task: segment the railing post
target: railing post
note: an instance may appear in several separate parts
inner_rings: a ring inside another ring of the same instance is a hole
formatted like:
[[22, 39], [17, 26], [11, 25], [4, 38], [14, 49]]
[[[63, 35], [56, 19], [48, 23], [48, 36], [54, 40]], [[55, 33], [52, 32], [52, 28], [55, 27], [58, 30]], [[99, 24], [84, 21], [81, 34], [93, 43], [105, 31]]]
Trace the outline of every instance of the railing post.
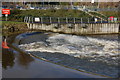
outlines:
[[58, 16], [58, 22], [60, 25], [60, 18]]
[[30, 23], [31, 17], [29, 17], [28, 22], [29, 23]]
[[68, 25], [68, 18], [66, 16], [66, 22]]
[[74, 18], [74, 25], [76, 22], [76, 18]]
[[32, 17], [32, 24], [34, 21], [34, 17]]
[[40, 20], [41, 18], [41, 24], [43, 24], [43, 18], [41, 16]]
[[26, 18], [26, 22], [28, 23], [28, 15]]
[[101, 18], [101, 22], [102, 24], [102, 20]]
[[52, 23], [52, 20], [50, 16], [50, 23]]
[[90, 23], [89, 17], [88, 19], [88, 23]]
[[108, 23], [110, 23], [109, 18], [107, 19]]
[[83, 23], [83, 19], [81, 17], [81, 23]]
[[26, 22], [26, 15], [24, 18], [24, 22]]

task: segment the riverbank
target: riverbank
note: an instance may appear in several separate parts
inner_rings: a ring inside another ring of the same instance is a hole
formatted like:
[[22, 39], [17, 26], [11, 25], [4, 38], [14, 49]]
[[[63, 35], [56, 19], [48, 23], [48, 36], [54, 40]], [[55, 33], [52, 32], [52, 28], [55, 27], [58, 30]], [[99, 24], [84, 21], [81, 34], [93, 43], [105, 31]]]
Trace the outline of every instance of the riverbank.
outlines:
[[0, 21], [2, 28], [1, 27], [2, 31], [2, 35], [4, 36], [8, 36], [11, 35], [15, 33], [27, 31], [28, 30], [27, 27], [26, 23], [22, 22], [10, 21]]
[[11, 27], [17, 28], [21, 30], [27, 29], [27, 27], [26, 23], [22, 22], [10, 21], [0, 21], [1, 24], [2, 22], [2, 27], [3, 31], [5, 29], [7, 29]]
[[[110, 40], [94, 38], [89, 37], [85, 36], [80, 36], [70, 35], [54, 33], [49, 32], [51, 33], [45, 33], [33, 35], [25, 38], [20, 42], [20, 48], [33, 55], [37, 57], [39, 57], [52, 62], [58, 64], [73, 68], [79, 70], [86, 71], [99, 74], [108, 76], [113, 77], [117, 77], [118, 75], [118, 50], [117, 46], [118, 44], [117, 40]], [[69, 39], [69, 43], [68, 41]]]

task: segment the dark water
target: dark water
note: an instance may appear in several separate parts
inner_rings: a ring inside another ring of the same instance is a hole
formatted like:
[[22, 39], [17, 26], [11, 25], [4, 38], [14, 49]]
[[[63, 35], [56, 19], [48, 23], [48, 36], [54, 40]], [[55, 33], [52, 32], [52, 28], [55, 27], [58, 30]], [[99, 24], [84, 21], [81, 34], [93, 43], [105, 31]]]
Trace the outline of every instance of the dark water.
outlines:
[[[2, 72], [3, 78], [6, 77], [6, 73], [7, 75], [6, 71], [10, 72], [8, 71], [12, 69], [14, 70], [14, 68], [17, 70], [18, 69], [21, 67], [24, 73], [24, 69], [25, 71], [29, 66], [34, 60], [34, 59], [27, 54], [21, 53], [18, 52], [11, 49], [12, 50], [3, 49], [2, 52], [2, 63], [3, 71]], [[15, 72], [13, 71], [13, 72], [9, 71], [12, 73], [14, 72], [14, 73], [16, 73], [16, 70]], [[10, 77], [11, 75], [8, 76]], [[7, 73], [9, 74], [11, 73]], [[17, 76], [16, 74], [15, 76]]]
[[58, 65], [57, 65], [47, 62], [34, 58], [29, 55], [24, 53], [20, 53], [16, 51], [12, 50], [7, 50], [3, 49], [3, 53], [1, 54], [3, 54], [2, 65], [3, 69], [2, 67], [2, 77], [5, 78], [94, 78], [92, 77], [97, 78], [95, 77], [100, 78], [102, 77], [95, 75], [95, 76], [88, 74], [84, 73], [86, 74], [81, 74], [81, 72], [67, 68], [62, 67]]

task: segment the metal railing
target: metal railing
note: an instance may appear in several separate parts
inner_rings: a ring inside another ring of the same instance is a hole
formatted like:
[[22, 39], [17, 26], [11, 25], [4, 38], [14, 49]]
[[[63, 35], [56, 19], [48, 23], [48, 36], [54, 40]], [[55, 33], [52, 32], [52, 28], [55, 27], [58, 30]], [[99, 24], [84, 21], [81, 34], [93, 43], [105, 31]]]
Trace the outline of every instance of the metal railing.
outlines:
[[67, 24], [71, 23], [74, 24], [87, 23], [118, 23], [115, 21], [108, 21], [110, 20], [105, 21], [102, 19], [98, 19], [98, 17], [96, 21], [95, 18], [84, 18], [80, 17], [82, 18], [72, 17], [33, 17], [27, 16], [25, 17], [24, 18], [24, 22], [29, 23], [34, 23], [47, 24], [57, 23], [60, 24]]

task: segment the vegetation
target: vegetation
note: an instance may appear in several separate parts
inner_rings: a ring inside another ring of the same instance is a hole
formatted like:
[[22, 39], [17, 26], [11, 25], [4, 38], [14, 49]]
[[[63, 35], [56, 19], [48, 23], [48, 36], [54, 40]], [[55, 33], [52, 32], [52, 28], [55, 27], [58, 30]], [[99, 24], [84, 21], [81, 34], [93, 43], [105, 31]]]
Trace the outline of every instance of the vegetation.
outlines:
[[[26, 16], [41, 17], [73, 17], [82, 18], [80, 17], [85, 18], [93, 18], [91, 16], [82, 11], [78, 10], [70, 10], [72, 9], [68, 10], [62, 9], [57, 10], [53, 9], [49, 9], [47, 10], [11, 10], [11, 14], [8, 16], [8, 20], [11, 21], [19, 21], [23, 22], [24, 17]], [[103, 18], [107, 18], [111, 16], [119, 17], [117, 10], [116, 12], [114, 11], [115, 12], [111, 11], [101, 11], [100, 13], [104, 14], [105, 16], [92, 12], [91, 13], [91, 14], [102, 17]], [[5, 17], [4, 14], [2, 20], [5, 20]]]
[[98, 16], [104, 19], [106, 19], [108, 17], [99, 13], [93, 12], [88, 12], [95, 16]]
[[2, 25], [9, 24], [7, 25], [12, 24], [26, 24], [23, 22], [19, 22], [7, 21], [0, 21], [1, 24], [2, 22]]
[[117, 11], [101, 11], [99, 12], [107, 16], [108, 17], [112, 16], [117, 17], [119, 17], [119, 12]]
[[[90, 16], [84, 12], [76, 10], [63, 10], [61, 9], [57, 10], [51, 9], [49, 10], [11, 10], [11, 14], [9, 15], [8, 20], [13, 21], [23, 21], [23, 18], [26, 16], [33, 16], [36, 17], [34, 16], [45, 17], [92, 17]], [[5, 20], [5, 16], [3, 16], [3, 20]]]
[[2, 21], [2, 29], [5, 30], [10, 29], [8, 28], [14, 27], [16, 29], [22, 30], [27, 29], [27, 27], [26, 23], [22, 22], [18, 22], [10, 21]]

